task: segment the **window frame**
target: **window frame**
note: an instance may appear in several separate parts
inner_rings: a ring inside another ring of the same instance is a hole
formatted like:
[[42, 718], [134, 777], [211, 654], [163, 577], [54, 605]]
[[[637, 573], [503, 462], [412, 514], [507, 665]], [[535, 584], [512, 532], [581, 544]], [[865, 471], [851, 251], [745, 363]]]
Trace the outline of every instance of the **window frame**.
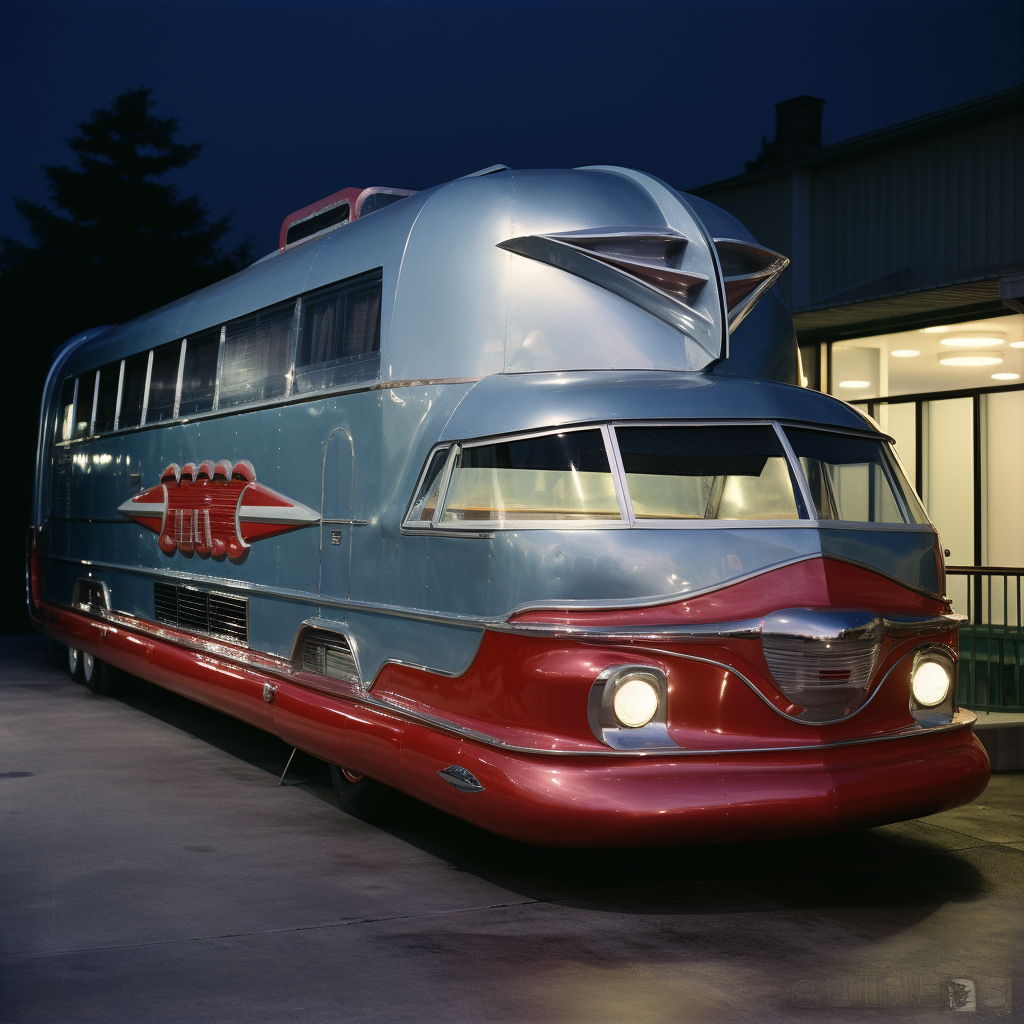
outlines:
[[[621, 482], [616, 469], [610, 444], [610, 426], [602, 423], [584, 423], [460, 441], [442, 442], [431, 447], [417, 477], [417, 482], [402, 518], [401, 532], [416, 535], [492, 536], [494, 532], [503, 532], [519, 530], [604, 529], [628, 529], [630, 524], [626, 520]], [[561, 434], [586, 432], [600, 430], [619, 512], [619, 518], [504, 520], [473, 520], [467, 525], [441, 522], [457, 458], [464, 450]], [[450, 450], [441, 474], [437, 504], [430, 522], [410, 520], [413, 507], [425, 483], [425, 478], [435, 453], [446, 447]]]
[[[400, 533], [410, 536], [453, 536], [490, 539], [498, 532], [537, 530], [651, 529], [658, 530], [755, 529], [829, 529], [936, 533], [932, 522], [917, 523], [902, 491], [890, 468], [892, 438], [880, 432], [828, 426], [781, 419], [728, 419], [710, 420], [615, 420], [603, 423], [583, 423], [490, 436], [440, 442], [430, 447], [416, 478], [416, 482], [401, 519]], [[796, 519], [639, 519], [635, 517], [615, 428], [636, 427], [697, 427], [770, 426], [780, 441], [789, 472], [798, 514]], [[441, 523], [456, 457], [463, 449], [597, 428], [602, 432], [620, 510], [620, 520], [475, 520], [470, 524]], [[784, 430], [788, 427], [836, 436], [856, 437], [880, 445], [883, 471], [904, 522], [892, 523], [816, 518], [816, 507], [807, 478]], [[429, 523], [409, 519], [436, 451], [448, 448], [448, 455], [441, 474], [437, 506]]]
[[[75, 380], [71, 432], [71, 437], [64, 438], [55, 421], [52, 445], [56, 447], [91, 439], [197, 420], [323, 399], [332, 395], [372, 389], [381, 385], [381, 334], [383, 329], [384, 279], [383, 264], [278, 301], [222, 322], [121, 357], [115, 414], [114, 428], [97, 434], [95, 429], [97, 375], [102, 367], [95, 367], [64, 376]], [[359, 367], [361, 372], [339, 381], [334, 379], [327, 386], [296, 391], [296, 365], [302, 314], [306, 299], [328, 289], [362, 288], [374, 283], [379, 289], [377, 347], [370, 353], [310, 365], [303, 370], [312, 373], [330, 368]], [[290, 302], [293, 306], [286, 369], [284, 375], [285, 389], [282, 395], [224, 406], [221, 402], [227, 329], [235, 321], [282, 307]], [[219, 330], [216, 376], [212, 409], [198, 413], [181, 415], [183, 377], [189, 339], [211, 330]], [[149, 416], [154, 358], [156, 350], [179, 344], [178, 365], [171, 416], [154, 422]], [[143, 354], [147, 356], [146, 372], [139, 423], [129, 427], [120, 425], [127, 360]], [[84, 382], [92, 379], [92, 401], [85, 431], [76, 435], [74, 428], [80, 409], [84, 411]], [[55, 391], [59, 403], [61, 393]]]

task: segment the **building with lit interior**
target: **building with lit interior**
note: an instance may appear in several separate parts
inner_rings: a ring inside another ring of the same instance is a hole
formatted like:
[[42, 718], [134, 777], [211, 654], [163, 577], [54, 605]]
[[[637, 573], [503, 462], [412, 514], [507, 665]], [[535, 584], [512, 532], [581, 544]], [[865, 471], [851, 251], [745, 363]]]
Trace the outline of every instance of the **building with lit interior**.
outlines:
[[[828, 146], [821, 146], [822, 99], [803, 96], [777, 104], [776, 134], [742, 175], [690, 190], [736, 215], [765, 244], [793, 260], [780, 283], [793, 310], [806, 382], [865, 409], [889, 433], [948, 550], [948, 591], [958, 610], [971, 613], [973, 623], [1003, 621], [1019, 630], [1021, 570], [1024, 565], [1024, 110], [1024, 88], [1016, 88]], [[1020, 704], [1020, 658], [1013, 657], [1014, 702]], [[976, 568], [1015, 569], [1014, 573], [969, 573]]]

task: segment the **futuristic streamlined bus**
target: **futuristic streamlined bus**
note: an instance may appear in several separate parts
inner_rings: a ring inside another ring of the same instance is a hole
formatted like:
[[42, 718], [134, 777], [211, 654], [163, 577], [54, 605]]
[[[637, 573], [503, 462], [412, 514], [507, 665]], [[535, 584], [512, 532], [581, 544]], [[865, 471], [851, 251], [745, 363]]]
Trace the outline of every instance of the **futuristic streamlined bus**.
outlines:
[[257, 725], [329, 763], [343, 807], [367, 817], [394, 788], [493, 832], [537, 844], [604, 847], [715, 842], [825, 833], [917, 817], [970, 801], [985, 788], [990, 765], [956, 696], [958, 617], [949, 611], [939, 542], [884, 433], [850, 406], [802, 386], [792, 319], [775, 283], [786, 264], [723, 211], [637, 171], [615, 167], [520, 171], [498, 166], [415, 194], [393, 189], [348, 189], [285, 219], [279, 249], [233, 277], [122, 326], [86, 331], [56, 355], [43, 398], [27, 577], [30, 613], [40, 629], [69, 648], [70, 669], [100, 691], [115, 667]]

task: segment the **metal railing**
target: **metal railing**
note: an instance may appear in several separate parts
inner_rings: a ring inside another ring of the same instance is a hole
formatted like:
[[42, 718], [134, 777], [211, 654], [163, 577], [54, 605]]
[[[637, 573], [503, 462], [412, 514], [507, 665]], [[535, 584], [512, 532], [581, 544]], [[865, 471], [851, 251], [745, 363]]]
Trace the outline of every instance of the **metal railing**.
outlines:
[[960, 665], [959, 704], [973, 710], [1024, 713], [1024, 697], [1021, 692], [1024, 660], [1024, 629], [1022, 625], [1022, 580], [1024, 568], [947, 566], [947, 592], [953, 600], [954, 610], [968, 615], [968, 622], [961, 627], [959, 638]]

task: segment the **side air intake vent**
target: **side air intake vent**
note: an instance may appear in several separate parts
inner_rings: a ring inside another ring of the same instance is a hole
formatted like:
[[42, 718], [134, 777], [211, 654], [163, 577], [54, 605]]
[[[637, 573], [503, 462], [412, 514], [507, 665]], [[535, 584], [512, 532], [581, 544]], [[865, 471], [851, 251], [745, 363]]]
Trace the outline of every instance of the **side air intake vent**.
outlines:
[[192, 632], [224, 639], [248, 647], [247, 600], [214, 594], [191, 587], [157, 582], [154, 586], [154, 604], [156, 621]]
[[871, 675], [879, 652], [882, 635], [881, 619], [866, 612], [837, 612], [808, 609], [786, 609], [767, 616], [762, 623], [762, 647], [765, 660], [779, 689], [787, 699], [804, 710], [797, 717], [804, 721], [821, 723], [840, 720], [858, 710], [867, 699]]
[[302, 667], [304, 671], [334, 679], [355, 683], [359, 682], [358, 670], [347, 639], [343, 636], [312, 633], [305, 637], [302, 650]]

